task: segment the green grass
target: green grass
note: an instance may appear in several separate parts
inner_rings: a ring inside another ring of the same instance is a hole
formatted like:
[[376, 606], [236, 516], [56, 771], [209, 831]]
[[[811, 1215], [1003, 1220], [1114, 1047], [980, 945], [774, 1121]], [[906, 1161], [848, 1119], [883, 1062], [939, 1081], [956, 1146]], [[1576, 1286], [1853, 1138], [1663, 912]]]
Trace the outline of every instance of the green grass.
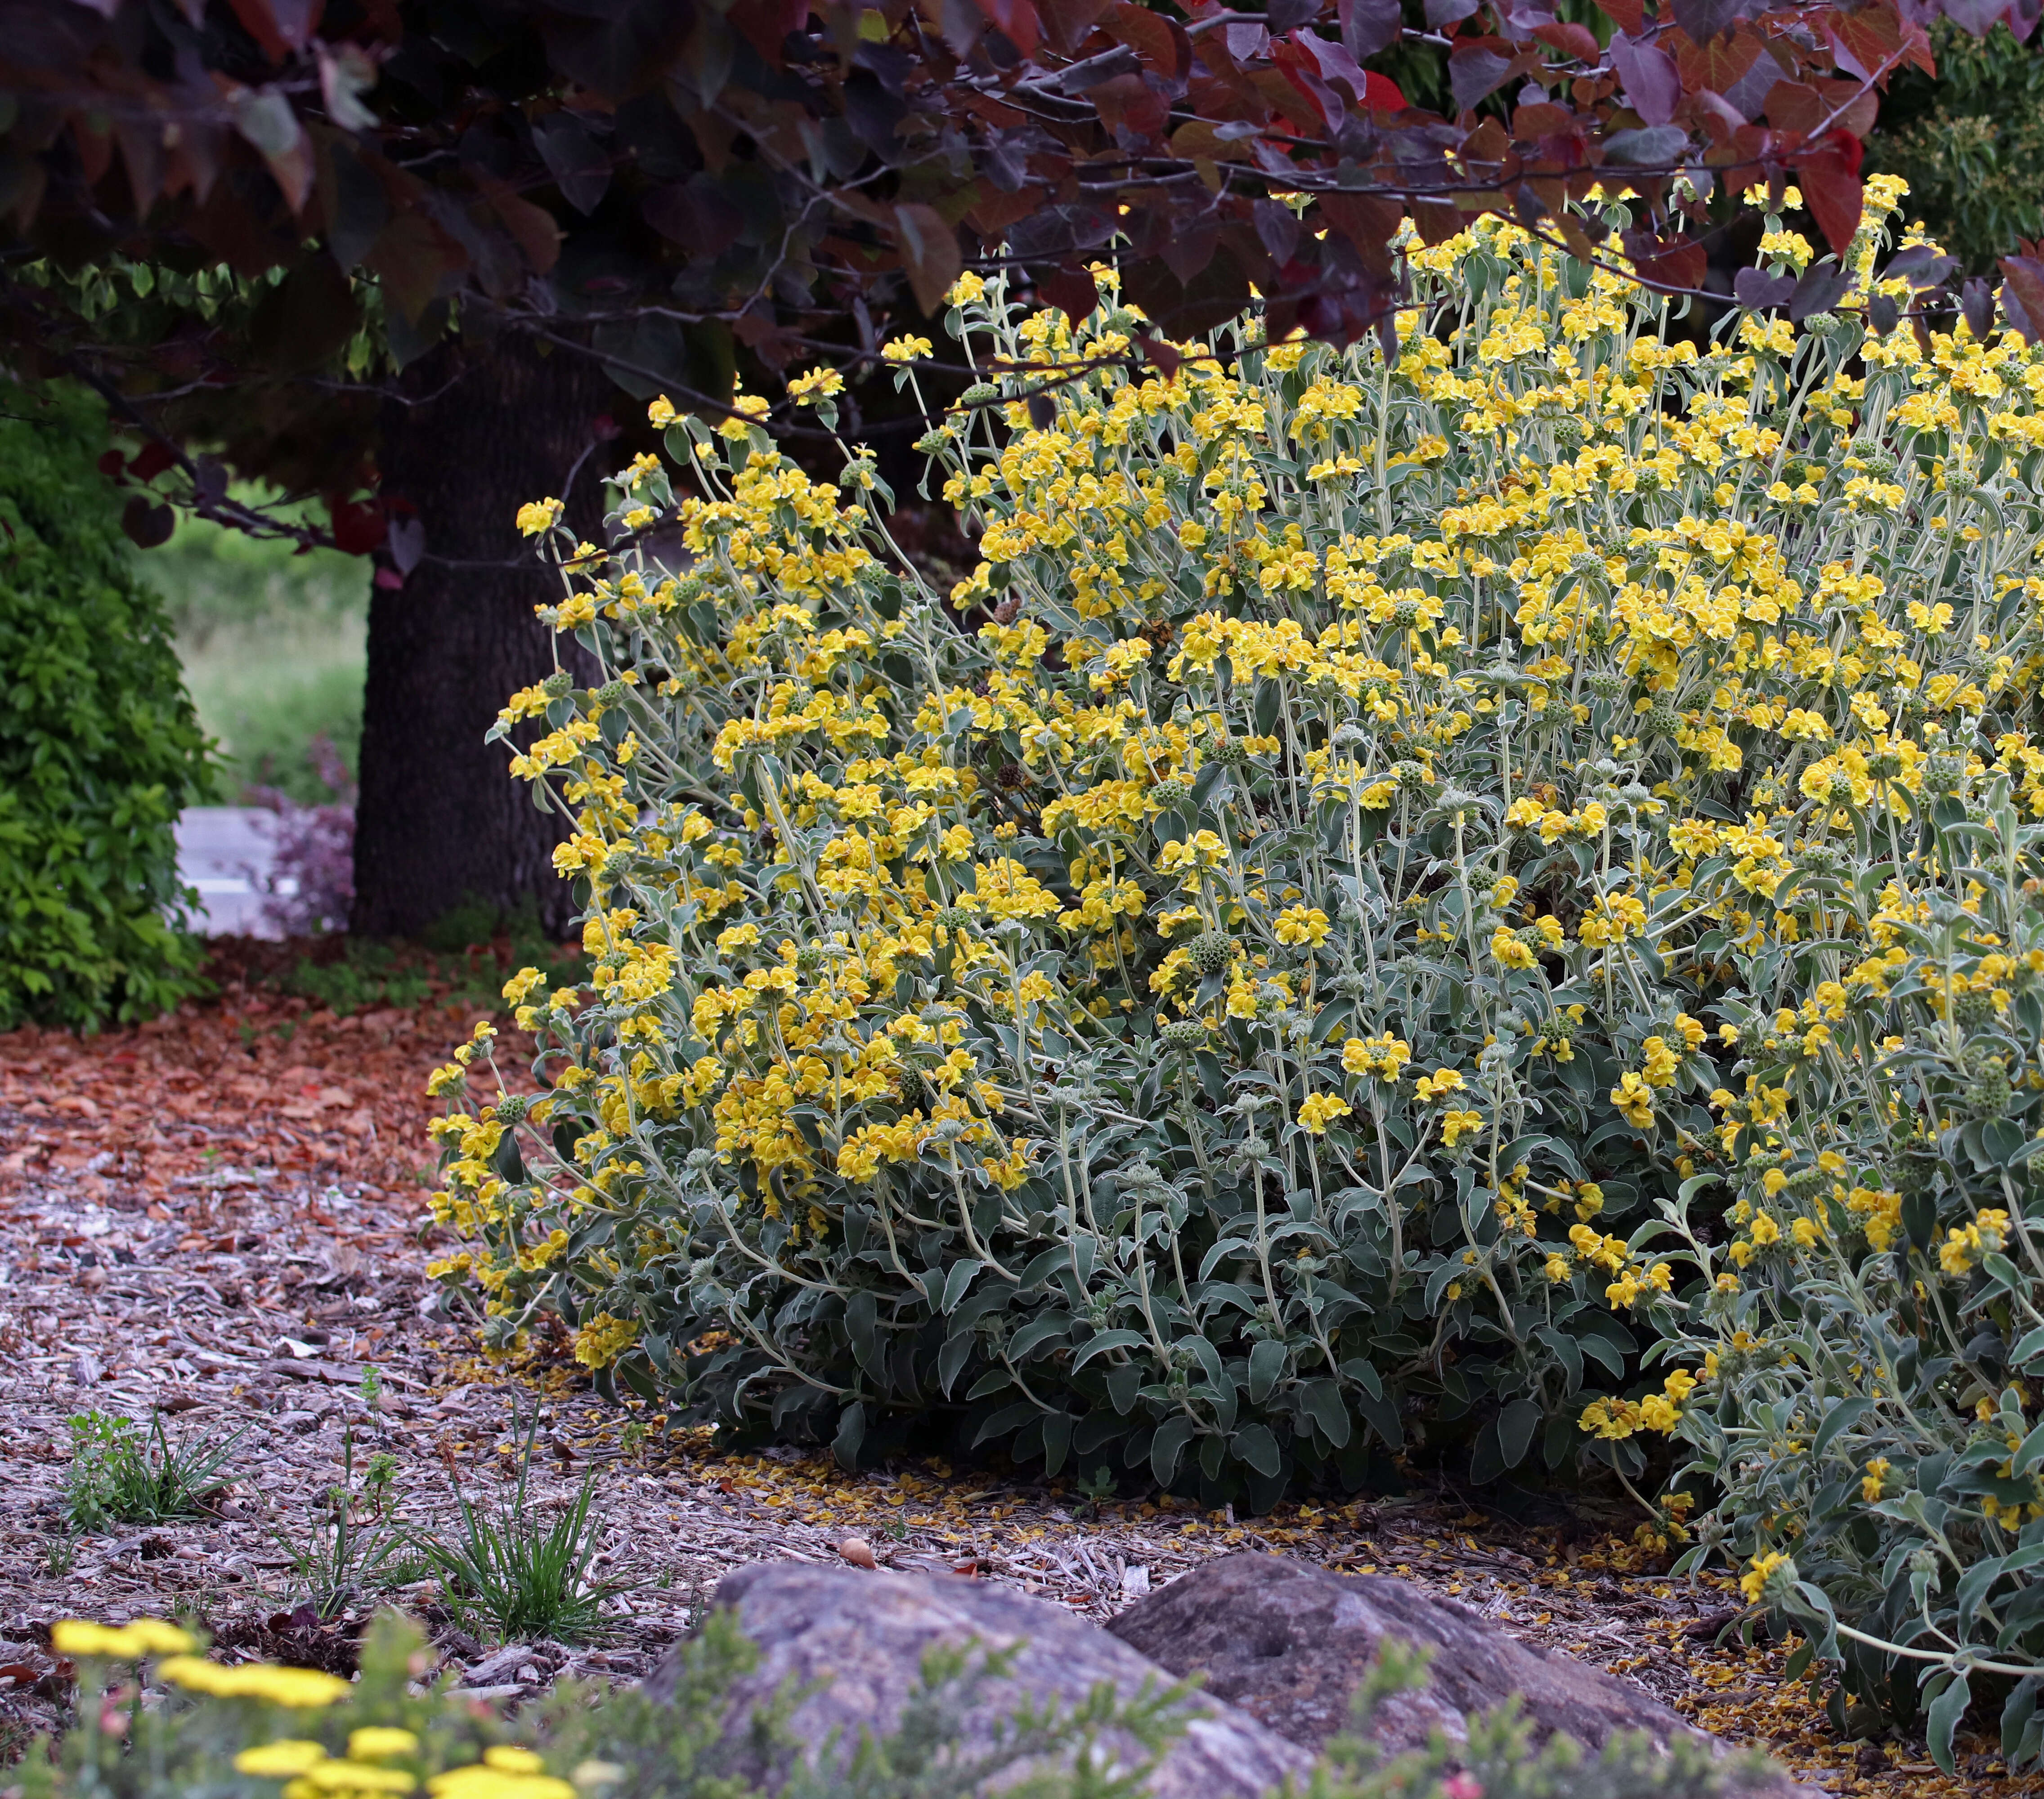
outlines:
[[351, 772], [356, 765], [361, 726], [369, 573], [366, 562], [328, 550], [298, 556], [286, 542], [256, 540], [204, 520], [185, 519], [167, 545], [136, 555], [140, 572], [163, 596], [171, 615], [187, 684], [205, 731], [220, 741], [227, 763], [217, 785], [220, 800], [235, 804], [248, 785], [274, 785], [302, 802], [321, 801], [333, 796], [311, 767], [309, 746], [321, 735], [336, 745]]
[[148, 1432], [140, 1432], [133, 1421], [93, 1410], [69, 1419], [73, 1452], [64, 1483], [63, 1508], [69, 1523], [81, 1532], [102, 1529], [112, 1524], [150, 1524], [202, 1514], [230, 1480], [221, 1471], [240, 1431], [217, 1444], [171, 1440], [164, 1429], [160, 1414], [152, 1413]]
[[452, 1532], [415, 1534], [412, 1544], [440, 1578], [446, 1602], [463, 1628], [507, 1643], [532, 1638], [583, 1643], [609, 1636], [616, 1627], [603, 1612], [605, 1601], [626, 1589], [624, 1584], [598, 1579], [590, 1566], [600, 1547], [597, 1522], [591, 1517], [594, 1475], [586, 1477], [574, 1500], [550, 1523], [543, 1521], [528, 1505], [528, 1480], [538, 1416], [535, 1413], [521, 1447], [517, 1483], [511, 1498], [486, 1509], [477, 1506], [456, 1486], [459, 1524]]

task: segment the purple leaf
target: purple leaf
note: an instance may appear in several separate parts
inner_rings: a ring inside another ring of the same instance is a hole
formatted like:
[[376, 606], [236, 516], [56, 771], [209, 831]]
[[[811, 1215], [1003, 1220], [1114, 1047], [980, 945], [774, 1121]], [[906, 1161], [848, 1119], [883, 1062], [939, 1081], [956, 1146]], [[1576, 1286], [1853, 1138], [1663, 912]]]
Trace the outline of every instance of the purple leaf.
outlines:
[[1712, 38], [1728, 30], [1746, 15], [1742, 0], [1673, 0], [1673, 12], [1677, 21], [1686, 35], [1700, 48], [1707, 45]]
[[1759, 269], [1749, 267], [1739, 270], [1734, 280], [1734, 293], [1741, 305], [1751, 311], [1781, 305], [1789, 301], [1797, 286], [1794, 279], [1788, 275], [1769, 275]]
[[1869, 324], [1877, 336], [1885, 336], [1895, 329], [1900, 318], [1896, 302], [1891, 297], [1876, 293], [1869, 297], [1867, 309]]
[[1853, 286], [1850, 274], [1828, 260], [1810, 267], [1796, 283], [1788, 302], [1788, 315], [1792, 321], [1799, 323], [1812, 316], [1831, 312]]
[[1954, 258], [1941, 255], [1929, 244], [1916, 244], [1904, 248], [1891, 259], [1881, 278], [1905, 278], [1919, 289], [1939, 284], [1958, 267]]
[[1620, 167], [1652, 167], [1671, 164], [1681, 156], [1689, 146], [1688, 134], [1680, 128], [1669, 125], [1616, 132], [1605, 142], [1605, 162]]
[[1681, 78], [1673, 59], [1664, 51], [1620, 34], [1614, 36], [1609, 47], [1613, 67], [1619, 77], [1627, 102], [1649, 126], [1665, 126], [1671, 121], [1681, 97]]
[[1984, 279], [1975, 277], [1965, 282], [1961, 293], [1961, 310], [1975, 339], [1984, 342], [1992, 328], [1995, 314], [1995, 294]]
[[425, 550], [425, 531], [422, 521], [414, 518], [393, 522], [387, 529], [386, 543], [392, 562], [401, 573], [408, 575], [417, 565]]
[[1358, 63], [1397, 42], [1401, 31], [1400, 0], [1338, 0], [1337, 10], [1343, 47]]
[[1451, 52], [1449, 59], [1449, 76], [1454, 103], [1458, 110], [1470, 109], [1508, 80], [1512, 65], [1512, 59], [1483, 47], [1466, 47]]

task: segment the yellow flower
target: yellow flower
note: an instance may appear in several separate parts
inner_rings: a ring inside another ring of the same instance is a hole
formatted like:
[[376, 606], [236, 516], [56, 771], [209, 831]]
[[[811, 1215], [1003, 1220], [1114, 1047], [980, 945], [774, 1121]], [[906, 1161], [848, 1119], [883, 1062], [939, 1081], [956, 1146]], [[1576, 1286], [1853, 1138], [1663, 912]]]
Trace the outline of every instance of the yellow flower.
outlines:
[[312, 1763], [293, 1785], [297, 1787], [301, 1781], [313, 1793], [403, 1794], [411, 1792], [417, 1785], [417, 1778], [408, 1771], [350, 1759], [328, 1759]]
[[221, 1697], [250, 1697], [289, 1709], [312, 1709], [329, 1705], [348, 1694], [350, 1683], [332, 1675], [309, 1669], [256, 1663], [228, 1667], [191, 1655], [175, 1655], [158, 1664], [159, 1677], [186, 1690]]
[[558, 498], [549, 498], [542, 501], [528, 502], [518, 508], [516, 522], [517, 529], [524, 535], [530, 536], [544, 534], [559, 523], [564, 512], [564, 503]]
[[1347, 1102], [1335, 1094], [1316, 1092], [1308, 1095], [1301, 1106], [1297, 1121], [1306, 1131], [1315, 1135], [1324, 1135], [1329, 1123], [1340, 1118], [1350, 1115], [1351, 1109]]
[[1792, 1583], [1795, 1577], [1794, 1564], [1785, 1554], [1770, 1551], [1753, 1559], [1739, 1582], [1742, 1593], [1749, 1603], [1759, 1603], [1764, 1591], [1774, 1582], [1779, 1571], [1787, 1570], [1781, 1578], [1783, 1584]]
[[1442, 1124], [1443, 1144], [1449, 1148], [1453, 1149], [1462, 1137], [1480, 1133], [1485, 1123], [1480, 1113], [1470, 1110], [1450, 1108], [1443, 1116]]
[[576, 1360], [594, 1371], [609, 1367], [636, 1341], [640, 1330], [637, 1322], [619, 1319], [605, 1310], [585, 1320], [575, 1334], [573, 1353]]
[[1278, 942], [1288, 946], [1306, 945], [1315, 948], [1325, 941], [1330, 929], [1329, 919], [1322, 910], [1295, 904], [1280, 914], [1274, 923], [1274, 934]]
[[316, 1763], [325, 1759], [326, 1752], [319, 1743], [301, 1740], [284, 1739], [243, 1750], [234, 1757], [233, 1766], [242, 1773], [267, 1778], [286, 1778], [302, 1774]]
[[1877, 1457], [1869, 1461], [1861, 1483], [1862, 1498], [1868, 1505], [1879, 1501], [1884, 1495], [1885, 1478], [1890, 1471], [1890, 1463], [1886, 1459]]
[[412, 1731], [396, 1727], [363, 1727], [351, 1732], [347, 1750], [350, 1759], [359, 1761], [377, 1761], [414, 1752], [420, 1747], [419, 1740]]
[[813, 405], [843, 392], [845, 385], [842, 374], [835, 369], [819, 365], [788, 382], [788, 394], [797, 405]]
[[1500, 926], [1493, 932], [1490, 945], [1492, 955], [1504, 968], [1514, 969], [1528, 969], [1537, 965], [1537, 958], [1532, 950], [1510, 930]]
[[60, 1621], [52, 1627], [52, 1647], [58, 1655], [71, 1657], [106, 1657], [133, 1661], [148, 1656], [182, 1654], [195, 1647], [195, 1640], [186, 1632], [162, 1621], [144, 1618], [120, 1627], [110, 1627], [88, 1621], [73, 1619]]
[[1619, 1084], [1609, 1091], [1609, 1099], [1629, 1123], [1638, 1129], [1646, 1129], [1653, 1123], [1652, 1091], [1640, 1073], [1627, 1071], [1621, 1074]]
[[934, 346], [929, 339], [917, 335], [908, 334], [894, 339], [886, 344], [882, 350], [882, 359], [891, 363], [901, 364], [931, 357], [934, 352]]
[[1459, 1091], [1464, 1085], [1463, 1078], [1458, 1070], [1438, 1067], [1431, 1074], [1420, 1076], [1415, 1082], [1415, 1093], [1422, 1102], [1429, 1103], [1450, 1092]]

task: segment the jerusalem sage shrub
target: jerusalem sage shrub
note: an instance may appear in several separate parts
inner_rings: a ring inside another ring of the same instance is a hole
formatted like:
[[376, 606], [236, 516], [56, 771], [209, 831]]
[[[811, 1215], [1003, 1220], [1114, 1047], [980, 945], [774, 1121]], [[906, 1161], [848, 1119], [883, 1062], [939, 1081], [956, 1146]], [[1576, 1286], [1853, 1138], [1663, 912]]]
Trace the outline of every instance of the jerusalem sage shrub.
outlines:
[[[497, 1341], [556, 1314], [600, 1378], [735, 1424], [827, 1437], [850, 1460], [933, 1412], [1048, 1469], [1129, 1466], [1214, 1502], [1327, 1474], [1354, 1483], [1392, 1454], [1454, 1455], [1477, 1480], [1592, 1453], [1636, 1485], [1662, 1442], [1746, 1403], [1704, 1341], [1774, 1328], [1804, 1300], [1733, 1214], [1752, 1151], [1781, 1154], [1787, 1108], [1806, 1106], [1811, 1141], [1854, 1129], [1808, 1072], [1888, 1052], [1837, 1026], [1888, 950], [1873, 923], [1958, 888], [1933, 807], [1992, 777], [2035, 807], [2040, 359], [2018, 336], [1950, 327], [1865, 337], [1858, 314], [1733, 317], [1703, 343], [1677, 336], [1667, 302], [1492, 221], [1440, 247], [1405, 246], [1416, 306], [1397, 347], [1265, 344], [1251, 318], [1150, 372], [1127, 363], [1136, 316], [1111, 304], [1077, 327], [967, 278], [947, 324], [987, 375], [924, 443], [984, 559], [955, 593], [933, 593], [889, 538], [889, 494], [859, 454], [832, 485], [805, 475], [747, 418], [671, 424], [675, 477], [649, 457], [623, 474], [614, 552], [573, 545], [551, 502], [526, 509], [565, 574], [548, 619], [603, 663], [593, 689], [558, 674], [505, 710], [546, 730], [513, 765], [575, 813], [561, 868], [588, 883], [591, 990], [549, 995], [529, 970], [510, 986], [554, 1091], [532, 1106], [470, 1087], [486, 1034], [436, 1077], [449, 1181], [436, 1208], [473, 1241], [438, 1272], [479, 1297]], [[1850, 273], [1907, 297], [1879, 264], [1898, 184], [1875, 179]], [[1812, 247], [1770, 217], [1765, 272], [1807, 273]], [[1787, 1074], [1755, 1023], [1781, 1011], [1808, 1047]], [[1655, 1543], [1683, 1536], [1688, 1490], [1648, 1502]], [[637, 535], [658, 523], [685, 537], [686, 566], [662, 565]], [[1754, 1527], [1736, 1497], [1708, 1544]], [[829, 375], [796, 384], [834, 424]], [[1584, 221], [1594, 237], [1629, 222], [1604, 205]], [[890, 345], [906, 382], [926, 344]]]

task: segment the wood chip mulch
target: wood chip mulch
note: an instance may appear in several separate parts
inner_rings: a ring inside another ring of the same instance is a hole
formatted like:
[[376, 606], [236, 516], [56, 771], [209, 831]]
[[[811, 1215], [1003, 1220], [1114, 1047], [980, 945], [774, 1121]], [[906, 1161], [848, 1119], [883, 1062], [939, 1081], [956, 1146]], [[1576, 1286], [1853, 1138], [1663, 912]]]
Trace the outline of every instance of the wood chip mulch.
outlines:
[[[447, 1663], [472, 1687], [516, 1703], [567, 1674], [636, 1678], [682, 1634], [725, 1572], [762, 1558], [837, 1563], [847, 1536], [863, 1538], [882, 1567], [1000, 1579], [1101, 1620], [1208, 1556], [1258, 1547], [1350, 1571], [1394, 1574], [1459, 1600], [1517, 1636], [1631, 1677], [1708, 1729], [1767, 1748], [1812, 1784], [1842, 1795], [2044, 1794], [2044, 1782], [2004, 1774], [1991, 1734], [1961, 1740], [1959, 1777], [1938, 1775], [1917, 1743], [1838, 1741], [1804, 1686], [1782, 1678], [1791, 1644], [1717, 1643], [1738, 1596], [1724, 1579], [1670, 1580], [1628, 1539], [1631, 1521], [1591, 1501], [1527, 1524], [1444, 1495], [1293, 1506], [1254, 1519], [1143, 1498], [1087, 1505], [1070, 1486], [928, 1461], [848, 1477], [819, 1453], [718, 1452], [705, 1432], [649, 1438], [551, 1345], [494, 1362], [439, 1310], [422, 1269], [438, 1243], [424, 1204], [432, 1161], [421, 1084], [473, 1022], [441, 1002], [340, 1017], [230, 975], [217, 999], [153, 1023], [87, 1038], [26, 1030], [0, 1036], [0, 1415], [6, 1421], [8, 1479], [0, 1486], [0, 1756], [61, 1724], [69, 1690], [46, 1644], [55, 1618], [182, 1616], [202, 1622], [223, 1652], [345, 1667], [371, 1598], [325, 1623], [304, 1605], [286, 1547], [306, 1541], [352, 1440], [358, 1477], [371, 1454], [392, 1457], [391, 1505], [408, 1521], [445, 1525], [456, 1480], [486, 1501], [508, 1490], [524, 1425], [538, 1414], [530, 1488], [541, 1507], [562, 1504], [593, 1474], [603, 1534], [598, 1572], [628, 1584], [606, 1644], [488, 1645], [455, 1630], [425, 1579], [383, 1595], [426, 1617]], [[214, 1441], [234, 1433], [231, 1490], [209, 1517], [75, 1536], [62, 1515], [71, 1417], [91, 1410], [146, 1421], [154, 1407], [174, 1436]], [[383, 1389], [374, 1409], [360, 1391], [372, 1364]]]

